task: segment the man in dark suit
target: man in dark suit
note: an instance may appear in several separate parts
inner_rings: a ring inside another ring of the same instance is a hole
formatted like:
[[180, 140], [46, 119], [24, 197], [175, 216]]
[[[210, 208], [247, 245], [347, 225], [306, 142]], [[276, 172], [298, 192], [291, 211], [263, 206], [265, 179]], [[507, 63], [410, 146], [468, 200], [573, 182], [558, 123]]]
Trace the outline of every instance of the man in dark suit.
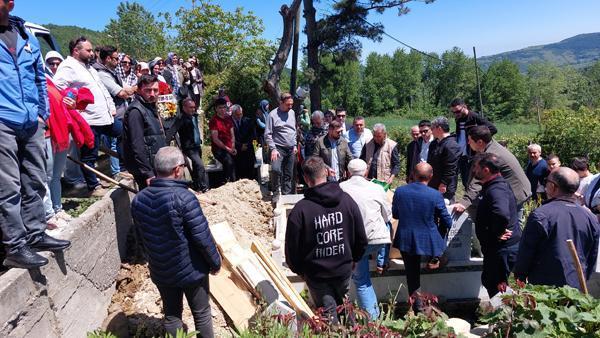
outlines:
[[325, 163], [329, 168], [329, 175], [328, 180], [333, 181], [338, 181], [346, 178], [347, 167], [349, 162], [353, 159], [352, 154], [345, 139], [341, 137], [342, 131], [342, 126], [340, 122], [334, 120], [329, 125], [328, 134], [320, 138], [315, 145], [312, 156], [317, 156], [322, 158]]
[[[409, 297], [420, 289], [420, 268], [421, 256], [440, 257], [447, 246], [440, 234], [436, 221], [439, 220], [441, 226], [447, 229], [451, 227], [452, 219], [446, 208], [442, 195], [434, 189], [427, 186], [433, 175], [433, 168], [425, 162], [420, 162], [414, 169], [415, 182], [395, 189], [392, 205], [392, 214], [394, 218], [399, 220], [397, 231], [392, 245], [400, 250], [405, 266]], [[419, 309], [418, 301], [414, 306], [415, 310]]]
[[235, 140], [235, 147], [237, 151], [237, 154], [234, 158], [235, 168], [236, 174], [238, 179], [242, 178], [253, 179], [256, 177], [255, 169], [254, 165], [256, 160], [252, 141], [256, 138], [255, 125], [253, 121], [248, 117], [243, 116], [243, 108], [239, 105], [236, 104], [231, 107], [232, 113], [232, 118], [234, 126]]
[[517, 279], [535, 284], [560, 286], [567, 285], [576, 288], [580, 287], [575, 266], [565, 241], [571, 238], [575, 245], [586, 280], [590, 278], [596, 267], [600, 232], [600, 225], [596, 217], [588, 210], [578, 204], [575, 195], [579, 185], [579, 178], [576, 172], [569, 168], [561, 167], [549, 174], [546, 180], [546, 192], [549, 200], [544, 201], [542, 206], [534, 210], [529, 216], [522, 237], [514, 270], [514, 274]]
[[421, 140], [419, 127], [420, 126], [416, 125], [411, 128], [411, 133], [412, 141], [407, 145], [406, 158], [407, 162], [406, 167], [406, 176], [405, 180], [408, 184], [413, 182], [412, 174], [415, 166], [419, 163], [420, 145], [419, 141]]

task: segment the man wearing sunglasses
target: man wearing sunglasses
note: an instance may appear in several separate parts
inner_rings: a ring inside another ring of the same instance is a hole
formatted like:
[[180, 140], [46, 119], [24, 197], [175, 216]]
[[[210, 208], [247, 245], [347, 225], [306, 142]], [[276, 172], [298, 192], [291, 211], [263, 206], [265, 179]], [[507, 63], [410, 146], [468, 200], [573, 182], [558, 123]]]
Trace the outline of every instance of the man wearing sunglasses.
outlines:
[[467, 187], [471, 163], [471, 159], [474, 154], [469, 148], [468, 141], [468, 132], [470, 128], [477, 126], [483, 125], [488, 127], [492, 135], [492, 136], [497, 133], [496, 127], [488, 120], [476, 112], [469, 110], [464, 100], [460, 98], [456, 98], [451, 101], [449, 108], [455, 117], [457, 141], [461, 149], [461, 155], [459, 159], [459, 169], [462, 183], [465, 188]]

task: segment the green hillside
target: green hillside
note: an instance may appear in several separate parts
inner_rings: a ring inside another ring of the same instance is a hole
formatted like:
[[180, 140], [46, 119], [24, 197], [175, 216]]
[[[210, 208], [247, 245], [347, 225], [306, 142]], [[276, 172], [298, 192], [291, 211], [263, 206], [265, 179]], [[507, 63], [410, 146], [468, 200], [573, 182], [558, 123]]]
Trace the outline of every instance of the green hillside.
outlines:
[[100, 32], [85, 28], [74, 26], [66, 26], [50, 24], [44, 24], [43, 26], [49, 29], [60, 47], [62, 56], [65, 56], [69, 54], [68, 45], [70, 40], [83, 35], [92, 42], [94, 46], [111, 43], [111, 39], [104, 32]]
[[578, 69], [588, 67], [600, 58], [600, 33], [590, 33], [586, 34], [582, 34], [551, 44], [529, 47], [522, 49], [479, 58], [478, 60], [484, 68], [496, 60], [508, 59], [518, 64], [522, 72], [526, 71], [528, 65], [535, 62], [548, 62], [560, 66], [571, 66]]

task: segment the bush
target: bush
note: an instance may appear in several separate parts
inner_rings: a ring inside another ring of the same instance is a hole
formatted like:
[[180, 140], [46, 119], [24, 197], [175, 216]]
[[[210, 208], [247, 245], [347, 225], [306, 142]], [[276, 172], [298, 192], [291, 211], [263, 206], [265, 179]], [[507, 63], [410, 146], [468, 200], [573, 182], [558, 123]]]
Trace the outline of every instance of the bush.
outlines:
[[498, 337], [519, 337], [524, 336], [553, 337], [597, 337], [600, 330], [600, 300], [596, 299], [589, 295], [584, 295], [576, 289], [566, 286], [559, 288], [552, 286], [528, 285], [518, 282], [513, 287], [513, 294], [502, 296], [504, 305], [480, 318], [482, 322], [490, 324], [492, 332], [487, 336]]
[[567, 109], [559, 109], [544, 112], [542, 123], [543, 128], [537, 137], [544, 153], [547, 154], [554, 153], [559, 156], [563, 165], [568, 165], [574, 157], [581, 156], [588, 156], [591, 164], [598, 164], [600, 160], [600, 148], [597, 143], [600, 138], [600, 109], [592, 110], [582, 108], [576, 111]]
[[509, 151], [517, 158], [522, 166], [523, 167], [527, 164], [528, 160], [527, 151], [527, 146], [532, 143], [536, 142], [534, 137], [523, 135], [504, 135], [497, 138], [498, 142], [506, 146]]

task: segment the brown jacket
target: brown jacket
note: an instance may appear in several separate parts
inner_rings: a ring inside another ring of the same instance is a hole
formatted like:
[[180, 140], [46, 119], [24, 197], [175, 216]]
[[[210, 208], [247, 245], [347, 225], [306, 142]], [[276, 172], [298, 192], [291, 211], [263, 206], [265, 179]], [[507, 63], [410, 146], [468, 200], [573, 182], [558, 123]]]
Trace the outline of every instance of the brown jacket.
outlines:
[[[348, 164], [353, 158], [352, 154], [349, 148], [347, 140], [342, 137], [340, 137], [339, 141], [336, 148], [338, 157], [339, 177], [340, 180], [347, 178], [347, 168]], [[318, 139], [313, 150], [312, 156], [317, 156], [322, 158], [326, 165], [331, 166], [331, 143], [327, 134]]]

